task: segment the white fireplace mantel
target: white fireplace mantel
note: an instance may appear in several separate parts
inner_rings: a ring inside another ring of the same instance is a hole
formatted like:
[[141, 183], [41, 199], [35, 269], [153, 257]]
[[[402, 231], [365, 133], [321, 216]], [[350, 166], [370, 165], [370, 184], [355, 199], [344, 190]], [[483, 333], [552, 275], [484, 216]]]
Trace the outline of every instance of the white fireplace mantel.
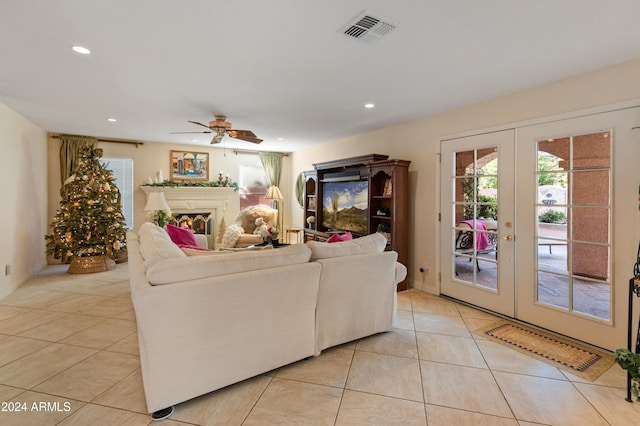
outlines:
[[220, 225], [228, 225], [232, 223], [238, 215], [239, 209], [239, 193], [232, 187], [191, 187], [183, 186], [179, 187], [157, 186], [150, 186], [142, 185], [138, 188], [144, 192], [146, 197], [153, 192], [163, 192], [166, 200], [173, 214], [181, 213], [183, 214], [208, 212], [214, 219], [214, 226], [212, 238], [209, 242], [210, 246], [217, 248], [217, 237]]

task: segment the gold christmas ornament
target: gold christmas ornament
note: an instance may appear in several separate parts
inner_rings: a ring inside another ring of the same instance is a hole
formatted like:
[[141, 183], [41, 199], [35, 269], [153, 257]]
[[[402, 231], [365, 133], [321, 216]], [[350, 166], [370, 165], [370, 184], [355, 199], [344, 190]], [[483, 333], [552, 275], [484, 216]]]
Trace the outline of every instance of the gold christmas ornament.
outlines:
[[67, 231], [65, 234], [65, 240], [69, 242], [69, 241], [73, 241], [72, 240], [73, 235], [71, 231]]
[[91, 206], [92, 204], [93, 206], [94, 202], [93, 200], [89, 200], [88, 199], [87, 204]]
[[110, 190], [110, 186], [108, 182], [105, 182], [102, 187], [105, 191], [109, 191]]

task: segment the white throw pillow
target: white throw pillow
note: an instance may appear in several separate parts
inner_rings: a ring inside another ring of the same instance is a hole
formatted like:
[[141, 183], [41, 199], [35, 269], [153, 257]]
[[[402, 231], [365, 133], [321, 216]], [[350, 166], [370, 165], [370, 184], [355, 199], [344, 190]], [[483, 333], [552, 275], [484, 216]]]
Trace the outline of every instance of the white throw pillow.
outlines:
[[146, 222], [139, 229], [138, 234], [140, 241], [140, 251], [144, 260], [144, 267], [148, 268], [165, 259], [178, 258], [183, 258], [187, 256], [172, 242], [169, 236], [164, 229], [150, 222]]
[[309, 241], [305, 244], [312, 250], [311, 259], [313, 261], [321, 259], [369, 253], [380, 252], [384, 251], [388, 240], [382, 234], [375, 233], [348, 241], [330, 243], [314, 241]]
[[226, 248], [235, 247], [237, 242], [240, 237], [244, 232], [244, 230], [241, 226], [236, 224], [232, 224], [227, 227], [223, 236], [221, 243], [221, 248]]

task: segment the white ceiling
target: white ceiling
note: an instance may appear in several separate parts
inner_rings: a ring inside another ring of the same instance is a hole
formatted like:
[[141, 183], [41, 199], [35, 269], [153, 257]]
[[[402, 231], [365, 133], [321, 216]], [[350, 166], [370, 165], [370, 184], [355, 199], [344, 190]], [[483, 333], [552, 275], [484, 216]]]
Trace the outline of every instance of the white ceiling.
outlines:
[[[640, 57], [640, 0], [320, 0], [241, 0], [227, 1], [205, 0], [0, 0], [0, 101], [48, 131], [150, 141], [193, 144], [191, 135], [173, 135], [169, 132], [204, 130], [186, 121], [209, 122], [215, 112], [226, 114], [235, 128], [252, 130], [265, 141], [260, 146], [225, 138], [225, 147], [291, 152], [306, 145], [328, 141], [516, 92]], [[398, 27], [371, 46], [345, 37], [339, 30], [364, 10], [395, 23]], [[77, 43], [92, 50], [89, 56], [78, 55], [69, 48]], [[212, 135], [198, 135], [198, 145], [207, 146]], [[377, 105], [372, 110], [362, 107], [367, 101]]]

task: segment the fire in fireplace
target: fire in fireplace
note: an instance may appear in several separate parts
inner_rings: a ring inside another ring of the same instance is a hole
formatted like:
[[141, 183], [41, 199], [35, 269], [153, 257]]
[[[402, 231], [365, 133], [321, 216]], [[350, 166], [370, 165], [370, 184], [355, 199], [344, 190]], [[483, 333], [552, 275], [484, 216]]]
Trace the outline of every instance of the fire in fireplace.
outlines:
[[210, 213], [174, 213], [169, 223], [181, 227], [187, 227], [197, 234], [203, 234], [209, 236], [213, 235], [213, 221]]

